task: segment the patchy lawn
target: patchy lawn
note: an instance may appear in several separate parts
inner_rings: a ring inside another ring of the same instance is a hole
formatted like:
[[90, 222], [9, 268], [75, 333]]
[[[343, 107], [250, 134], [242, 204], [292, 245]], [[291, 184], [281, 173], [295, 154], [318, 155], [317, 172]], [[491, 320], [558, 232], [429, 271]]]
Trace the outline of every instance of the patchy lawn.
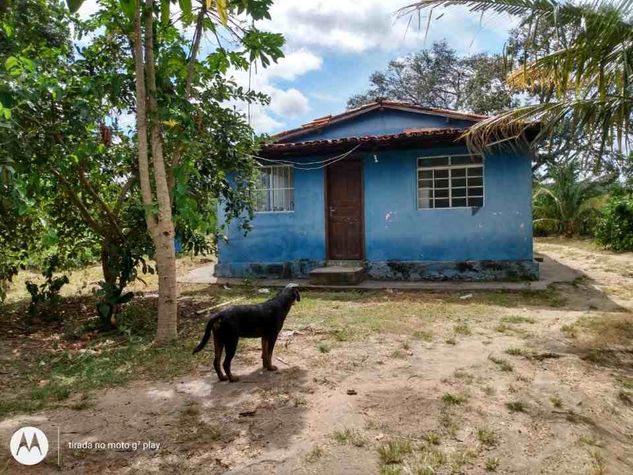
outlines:
[[[125, 334], [101, 335], [82, 331], [93, 308], [90, 295], [67, 298], [65, 319], [29, 327], [23, 319], [25, 303], [16, 297], [0, 320], [1, 367], [0, 434], [4, 447], [14, 429], [29, 422], [48, 433], [52, 451], [40, 468], [57, 471], [57, 427], [61, 434], [61, 467], [68, 472], [267, 473], [596, 473], [631, 473], [633, 469], [633, 277], [627, 265], [632, 256], [611, 254], [565, 241], [538, 241], [537, 250], [586, 273], [572, 285], [560, 285], [541, 292], [477, 292], [465, 300], [455, 293], [407, 292], [306, 292], [291, 312], [275, 352], [278, 373], [262, 372], [258, 341], [243, 341], [233, 364], [240, 383], [219, 383], [210, 367], [211, 349], [191, 356], [206, 320], [195, 311], [227, 300], [260, 301], [268, 297], [253, 288], [230, 289], [192, 285], [182, 287], [180, 343], [160, 350], [150, 345], [155, 298], [150, 292], [129, 304], [121, 319]], [[142, 442], [135, 448], [98, 449], [97, 442]], [[8, 453], [0, 452], [0, 468], [22, 473]], [[68, 443], [93, 443], [90, 449]]]

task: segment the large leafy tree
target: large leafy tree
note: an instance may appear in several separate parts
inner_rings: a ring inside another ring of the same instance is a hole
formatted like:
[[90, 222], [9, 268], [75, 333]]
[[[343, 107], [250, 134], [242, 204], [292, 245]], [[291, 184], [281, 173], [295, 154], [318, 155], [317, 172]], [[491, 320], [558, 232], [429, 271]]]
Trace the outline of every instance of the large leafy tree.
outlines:
[[[151, 250], [142, 219], [142, 211], [134, 195], [135, 179], [132, 169], [133, 143], [117, 126], [114, 111], [130, 91], [120, 76], [109, 74], [108, 61], [121, 60], [115, 45], [108, 41], [95, 44], [94, 49], [84, 48], [77, 55], [73, 48], [69, 13], [62, 3], [37, 0], [15, 0], [7, 11], [1, 15], [3, 38], [0, 101], [4, 110], [4, 119], [0, 125], [0, 139], [4, 145], [0, 157], [12, 163], [12, 172], [5, 182], [13, 197], [10, 208], [1, 220], [9, 232], [10, 222], [18, 229], [28, 230], [30, 235], [7, 236], [1, 247], [6, 250], [20, 242], [20, 265], [26, 260], [34, 263], [38, 254], [54, 249], [63, 264], [89, 250], [100, 249], [104, 278], [101, 287], [102, 298], [98, 306], [103, 328], [109, 328], [114, 322], [118, 305], [130, 299], [132, 294], [123, 294], [124, 287], [136, 277], [136, 267]], [[27, 28], [20, 28], [24, 20], [29, 19]], [[105, 124], [110, 115], [111, 125]]]
[[[540, 25], [551, 24], [557, 40], [556, 49], [547, 51], [531, 46], [537, 43], [529, 39], [523, 59], [507, 81], [516, 88], [537, 88], [549, 92], [551, 99], [541, 103], [529, 104], [503, 113], [470, 129], [468, 135], [472, 147], [481, 148], [503, 136], [520, 134], [531, 121], [539, 120], [542, 124], [540, 138], [551, 136], [561, 123], [570, 128], [575, 135], [582, 135], [605, 146], [617, 143], [621, 146], [630, 141], [630, 123], [633, 100], [631, 88], [633, 81], [633, 27], [631, 20], [632, 0], [577, 2], [549, 0], [420, 0], [400, 11], [405, 14], [423, 10], [430, 11], [460, 5], [468, 7], [475, 15], [506, 14], [520, 16], [525, 27], [537, 33]], [[569, 31], [573, 32], [570, 38], [566, 38]]]
[[433, 43], [432, 47], [400, 59], [392, 60], [385, 71], [374, 72], [370, 77], [370, 90], [349, 99], [347, 107], [352, 108], [380, 98], [408, 102], [424, 106], [462, 110], [485, 114], [497, 112], [509, 108], [513, 103], [512, 92], [505, 82], [505, 73], [503, 57], [496, 55], [477, 54], [461, 57], [443, 41]]
[[[271, 0], [256, 0], [232, 2], [203, 0], [195, 16], [190, 2], [180, 1], [181, 14], [180, 21], [184, 26], [194, 24], [193, 40], [187, 41], [183, 29], [170, 19], [170, 2], [164, 1], [158, 6], [154, 0], [121, 1], [126, 17], [123, 22], [112, 22], [111, 11], [100, 18], [108, 33], [121, 32], [130, 39], [131, 47], [130, 54], [134, 67], [138, 175], [147, 226], [155, 248], [155, 257], [159, 278], [159, 298], [156, 342], [163, 345], [177, 337], [177, 291], [174, 241], [175, 235], [172, 207], [174, 201], [173, 186], [178, 186], [182, 164], [190, 159], [189, 148], [200, 151], [198, 147], [192, 146], [199, 136], [218, 125], [205, 123], [206, 91], [213, 80], [223, 73], [229, 64], [244, 68], [249, 61], [260, 59], [265, 65], [281, 56], [282, 36], [258, 31], [253, 24], [228, 23], [231, 11], [256, 20], [267, 17]], [[214, 34], [218, 40], [216, 55], [211, 61], [200, 61], [198, 57], [201, 39], [204, 33]], [[229, 51], [222, 46], [218, 33], [222, 27], [232, 35], [240, 49]], [[178, 130], [175, 134], [168, 133], [165, 126]], [[110, 8], [114, 3], [103, 0], [102, 4]], [[181, 48], [173, 47], [174, 37]], [[233, 156], [239, 161], [239, 153]]]
[[[16, 43], [5, 55], [5, 75], [11, 87], [0, 101], [7, 116], [2, 124], [13, 149], [6, 156], [16, 158], [21, 180], [29, 184], [37, 197], [53, 193], [57, 207], [49, 214], [67, 223], [73, 219], [101, 241], [103, 254], [115, 265], [104, 269], [105, 284], [113, 275], [114, 302], [103, 302], [115, 306], [126, 283], [135, 276], [136, 267], [146, 251], [156, 259], [160, 290], [157, 343], [165, 343], [176, 337], [176, 295], [174, 239], [177, 235], [187, 248], [197, 251], [210, 249], [206, 235], [222, 235], [214, 218], [218, 200], [223, 200], [228, 218], [242, 218], [244, 209], [250, 210], [253, 161], [249, 158], [257, 144], [244, 116], [226, 105], [231, 101], [266, 101], [266, 97], [235, 85], [225, 77], [229, 67], [247, 68], [251, 61], [261, 60], [265, 64], [281, 55], [282, 37], [258, 31], [249, 23], [230, 19], [231, 12], [255, 20], [267, 15], [269, 0], [215, 4], [205, 1], [195, 6], [181, 1], [181, 11], [170, 14], [168, 1], [159, 6], [152, 2], [100, 0], [98, 12], [86, 23], [73, 18], [75, 38], [54, 48], [46, 41]], [[3, 25], [9, 25], [7, 36], [15, 35], [21, 20], [14, 14], [22, 4], [45, 8], [44, 0], [15, 0]], [[201, 39], [206, 32], [219, 42], [200, 56]], [[136, 117], [136, 134], [130, 134], [122, 124]], [[60, 38], [71, 38], [66, 9], [61, 23], [67, 28]], [[131, 274], [121, 281], [121, 269], [128, 269]], [[184, 33], [190, 25], [194, 31], [193, 39]], [[82, 2], [69, 2], [75, 10]], [[227, 177], [232, 174], [235, 178], [232, 187]]]

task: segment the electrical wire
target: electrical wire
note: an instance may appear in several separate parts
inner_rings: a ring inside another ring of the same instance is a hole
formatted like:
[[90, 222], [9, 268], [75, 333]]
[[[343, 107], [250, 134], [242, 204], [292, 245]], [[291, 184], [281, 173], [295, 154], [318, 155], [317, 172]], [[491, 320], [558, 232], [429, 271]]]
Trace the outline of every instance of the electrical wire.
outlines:
[[[250, 154], [245, 154], [249, 157], [271, 163], [286, 165], [299, 170], [316, 170], [324, 168], [337, 162], [347, 157], [365, 143], [363, 141], [348, 151], [338, 155], [321, 160], [310, 162], [299, 163], [281, 159], [272, 159]], [[313, 167], [306, 167], [303, 165], [318, 165]]]

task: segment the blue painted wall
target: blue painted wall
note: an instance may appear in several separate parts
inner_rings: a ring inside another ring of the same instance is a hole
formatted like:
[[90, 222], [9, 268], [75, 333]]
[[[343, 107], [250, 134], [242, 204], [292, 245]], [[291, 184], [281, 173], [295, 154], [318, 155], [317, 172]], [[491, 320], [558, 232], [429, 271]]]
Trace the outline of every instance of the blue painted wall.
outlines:
[[[256, 213], [255, 218], [251, 223], [253, 229], [244, 238], [242, 229], [235, 225], [230, 226], [228, 232], [229, 244], [221, 242], [219, 252], [219, 262], [233, 262], [237, 263], [254, 262], [268, 263], [294, 261], [302, 259], [322, 261], [325, 259], [324, 173], [323, 169], [306, 171], [294, 170], [294, 194], [295, 212], [285, 212]], [[219, 219], [223, 219], [222, 211]], [[306, 158], [302, 161], [312, 161]]]
[[[417, 157], [466, 152], [462, 147], [391, 151], [364, 155], [365, 252], [367, 261], [385, 261], [392, 260], [415, 261], [514, 260], [532, 260], [531, 163], [527, 152], [499, 151], [486, 157], [484, 167], [485, 205], [478, 209], [417, 209], [416, 171]], [[252, 223], [253, 229], [245, 238], [241, 230], [231, 225], [228, 233], [229, 243], [220, 244], [219, 263], [220, 275], [236, 275], [250, 263], [282, 263], [301, 260], [320, 262], [326, 260], [325, 231], [324, 170], [295, 170], [295, 211], [280, 213], [257, 213]], [[320, 157], [303, 157], [302, 161], [316, 160]]]
[[532, 180], [531, 163], [527, 153], [518, 154], [510, 151], [485, 156], [484, 169], [485, 202], [483, 208], [429, 209], [417, 209], [416, 157], [439, 155], [446, 153], [466, 153], [464, 149], [437, 148], [422, 150], [391, 151], [379, 154], [377, 163], [370, 157], [366, 158], [364, 165], [366, 256], [367, 261], [403, 260], [412, 261], [496, 260], [524, 260], [532, 258], [532, 239], [531, 188]]
[[317, 131], [279, 141], [291, 142], [327, 139], [373, 135], [397, 134], [411, 128], [466, 128], [474, 123], [470, 121], [451, 119], [440, 116], [423, 114], [403, 111], [385, 109], [372, 111], [348, 120], [323, 128]]

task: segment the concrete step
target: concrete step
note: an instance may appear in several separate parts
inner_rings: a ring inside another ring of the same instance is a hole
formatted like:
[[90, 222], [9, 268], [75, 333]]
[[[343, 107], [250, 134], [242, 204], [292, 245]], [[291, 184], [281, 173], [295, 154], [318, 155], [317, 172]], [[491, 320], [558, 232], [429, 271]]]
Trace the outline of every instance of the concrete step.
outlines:
[[328, 260], [326, 264], [326, 266], [331, 267], [364, 267], [364, 265], [363, 261], [359, 260]]
[[364, 268], [360, 266], [353, 267], [343, 266], [328, 266], [313, 269], [309, 274], [309, 283], [316, 285], [356, 285], [365, 280], [367, 276]]

